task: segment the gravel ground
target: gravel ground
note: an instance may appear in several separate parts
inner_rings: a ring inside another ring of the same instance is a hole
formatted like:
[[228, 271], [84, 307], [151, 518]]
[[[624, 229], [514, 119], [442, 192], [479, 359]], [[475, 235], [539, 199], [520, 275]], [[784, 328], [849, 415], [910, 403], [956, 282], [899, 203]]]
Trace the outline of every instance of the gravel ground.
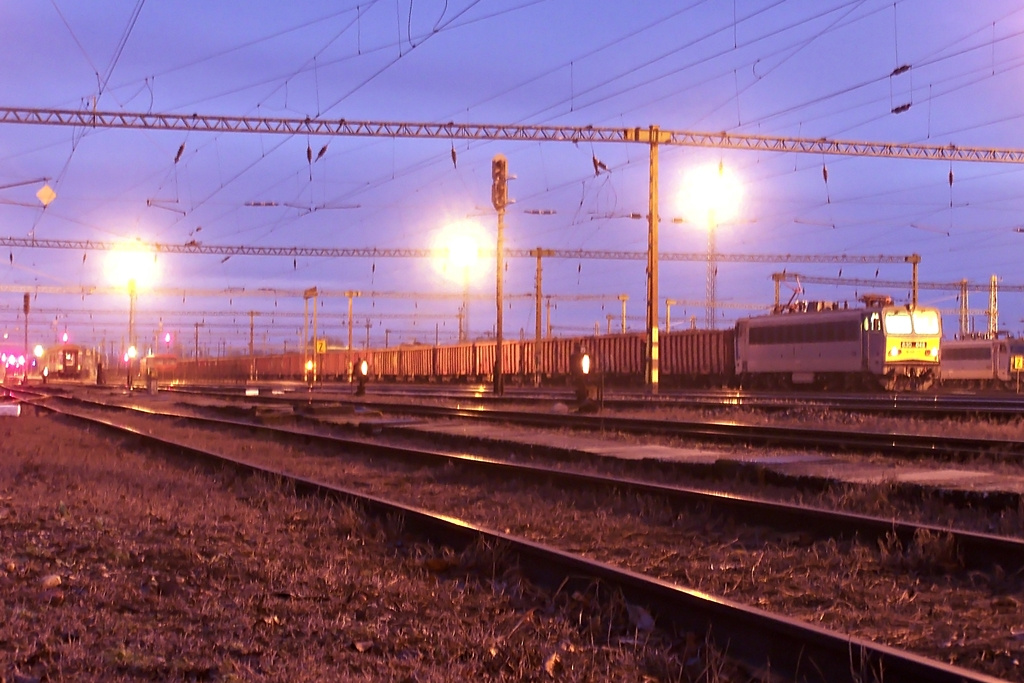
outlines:
[[67, 680], [329, 680], [448, 681], [452, 680], [623, 681], [743, 680], [693, 633], [673, 647], [657, 631], [643, 631], [631, 606], [589, 595], [548, 595], [534, 590], [503, 565], [500, 553], [483, 547], [459, 556], [402, 538], [394, 523], [381, 526], [344, 507], [295, 498], [267, 482], [186, 470], [52, 417], [29, 415], [0, 421], [0, 599], [5, 617], [0, 623], [0, 682], [9, 683]]
[[820, 541], [743, 525], [708, 514], [677, 515], [655, 501], [567, 495], [549, 486], [475, 480], [450, 468], [411, 468], [381, 461], [368, 468], [357, 455], [351, 458], [313, 448], [279, 446], [264, 438], [239, 433], [227, 436], [214, 430], [174, 426], [137, 416], [133, 421], [151, 431], [201, 443], [206, 447], [294, 472], [457, 515], [470, 521], [552, 544], [716, 594], [873, 639], [1012, 680], [1020, 680], [1024, 634], [1019, 617], [1024, 592], [1020, 576], [1001, 573], [962, 572], [943, 538], [925, 537], [908, 549], [889, 543], [876, 548], [848, 542]]

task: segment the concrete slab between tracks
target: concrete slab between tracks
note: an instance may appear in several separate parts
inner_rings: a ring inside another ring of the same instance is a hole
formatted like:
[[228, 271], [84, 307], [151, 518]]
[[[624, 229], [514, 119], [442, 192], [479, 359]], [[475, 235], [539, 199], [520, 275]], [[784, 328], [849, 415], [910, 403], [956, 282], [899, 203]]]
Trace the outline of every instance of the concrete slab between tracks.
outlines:
[[796, 479], [862, 485], [894, 484], [925, 490], [934, 490], [983, 497], [998, 496], [1016, 498], [1024, 496], [1024, 477], [982, 471], [944, 467], [938, 469], [881, 463], [854, 462], [823, 454], [794, 452], [764, 453], [739, 453], [703, 448], [681, 448], [657, 445], [633, 444], [591, 437], [527, 431], [498, 425], [478, 424], [459, 424], [443, 425], [428, 423], [403, 427], [401, 431], [410, 431], [506, 444], [521, 444], [633, 461], [656, 460], [687, 465], [737, 470], [747, 469], [765, 472], [782, 479]]

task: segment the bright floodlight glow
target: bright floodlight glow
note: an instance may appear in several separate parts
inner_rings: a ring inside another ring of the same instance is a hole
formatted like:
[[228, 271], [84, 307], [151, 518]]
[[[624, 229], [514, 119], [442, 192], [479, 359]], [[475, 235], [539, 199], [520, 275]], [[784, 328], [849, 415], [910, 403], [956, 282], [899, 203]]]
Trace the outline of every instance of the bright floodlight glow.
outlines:
[[731, 221], [738, 215], [743, 197], [743, 188], [738, 178], [727, 168], [720, 164], [711, 164], [691, 169], [683, 175], [681, 190], [681, 211], [686, 221], [702, 227], [711, 227]]
[[109, 281], [114, 285], [129, 286], [133, 281], [137, 289], [144, 289], [156, 283], [159, 271], [155, 253], [130, 244], [126, 244], [108, 252], [104, 269]]
[[69, 337], [67, 332], [64, 332], [62, 336], [62, 340], [64, 343], [68, 342]]
[[129, 359], [135, 359], [138, 354], [137, 350], [135, 346], [130, 346], [127, 351], [127, 355]]
[[33, 348], [33, 353], [36, 358], [41, 358], [44, 353], [44, 349], [42, 345], [37, 345]]
[[484, 261], [481, 257], [485, 236], [484, 232], [480, 225], [471, 221], [463, 221], [450, 224], [441, 230], [434, 239], [433, 249], [439, 254], [434, 263], [436, 269], [448, 279], [461, 284], [468, 278], [470, 282], [474, 281], [484, 272]]
[[168, 344], [171, 342], [171, 336], [169, 332], [165, 334], [164, 339], [165, 343]]

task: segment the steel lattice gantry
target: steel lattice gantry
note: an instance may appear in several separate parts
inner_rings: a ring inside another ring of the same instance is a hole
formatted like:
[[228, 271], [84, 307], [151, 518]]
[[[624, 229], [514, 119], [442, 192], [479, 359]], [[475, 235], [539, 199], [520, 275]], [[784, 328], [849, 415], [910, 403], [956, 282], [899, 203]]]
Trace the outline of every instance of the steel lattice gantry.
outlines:
[[969, 147], [856, 141], [667, 130], [656, 127], [619, 127], [411, 122], [351, 121], [344, 119], [282, 118], [127, 112], [0, 107], [0, 123], [76, 127], [275, 134], [364, 137], [469, 139], [521, 141], [639, 143], [754, 151], [800, 153], [952, 161], [1002, 163], [1024, 163], [1024, 149]]

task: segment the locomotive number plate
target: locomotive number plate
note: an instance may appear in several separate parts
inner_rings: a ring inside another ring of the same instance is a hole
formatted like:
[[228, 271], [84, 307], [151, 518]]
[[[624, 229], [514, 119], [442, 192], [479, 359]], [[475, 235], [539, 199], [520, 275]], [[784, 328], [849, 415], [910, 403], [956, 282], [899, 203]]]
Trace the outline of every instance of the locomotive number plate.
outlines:
[[904, 341], [900, 343], [900, 348], [926, 348], [926, 342], [922, 341]]

